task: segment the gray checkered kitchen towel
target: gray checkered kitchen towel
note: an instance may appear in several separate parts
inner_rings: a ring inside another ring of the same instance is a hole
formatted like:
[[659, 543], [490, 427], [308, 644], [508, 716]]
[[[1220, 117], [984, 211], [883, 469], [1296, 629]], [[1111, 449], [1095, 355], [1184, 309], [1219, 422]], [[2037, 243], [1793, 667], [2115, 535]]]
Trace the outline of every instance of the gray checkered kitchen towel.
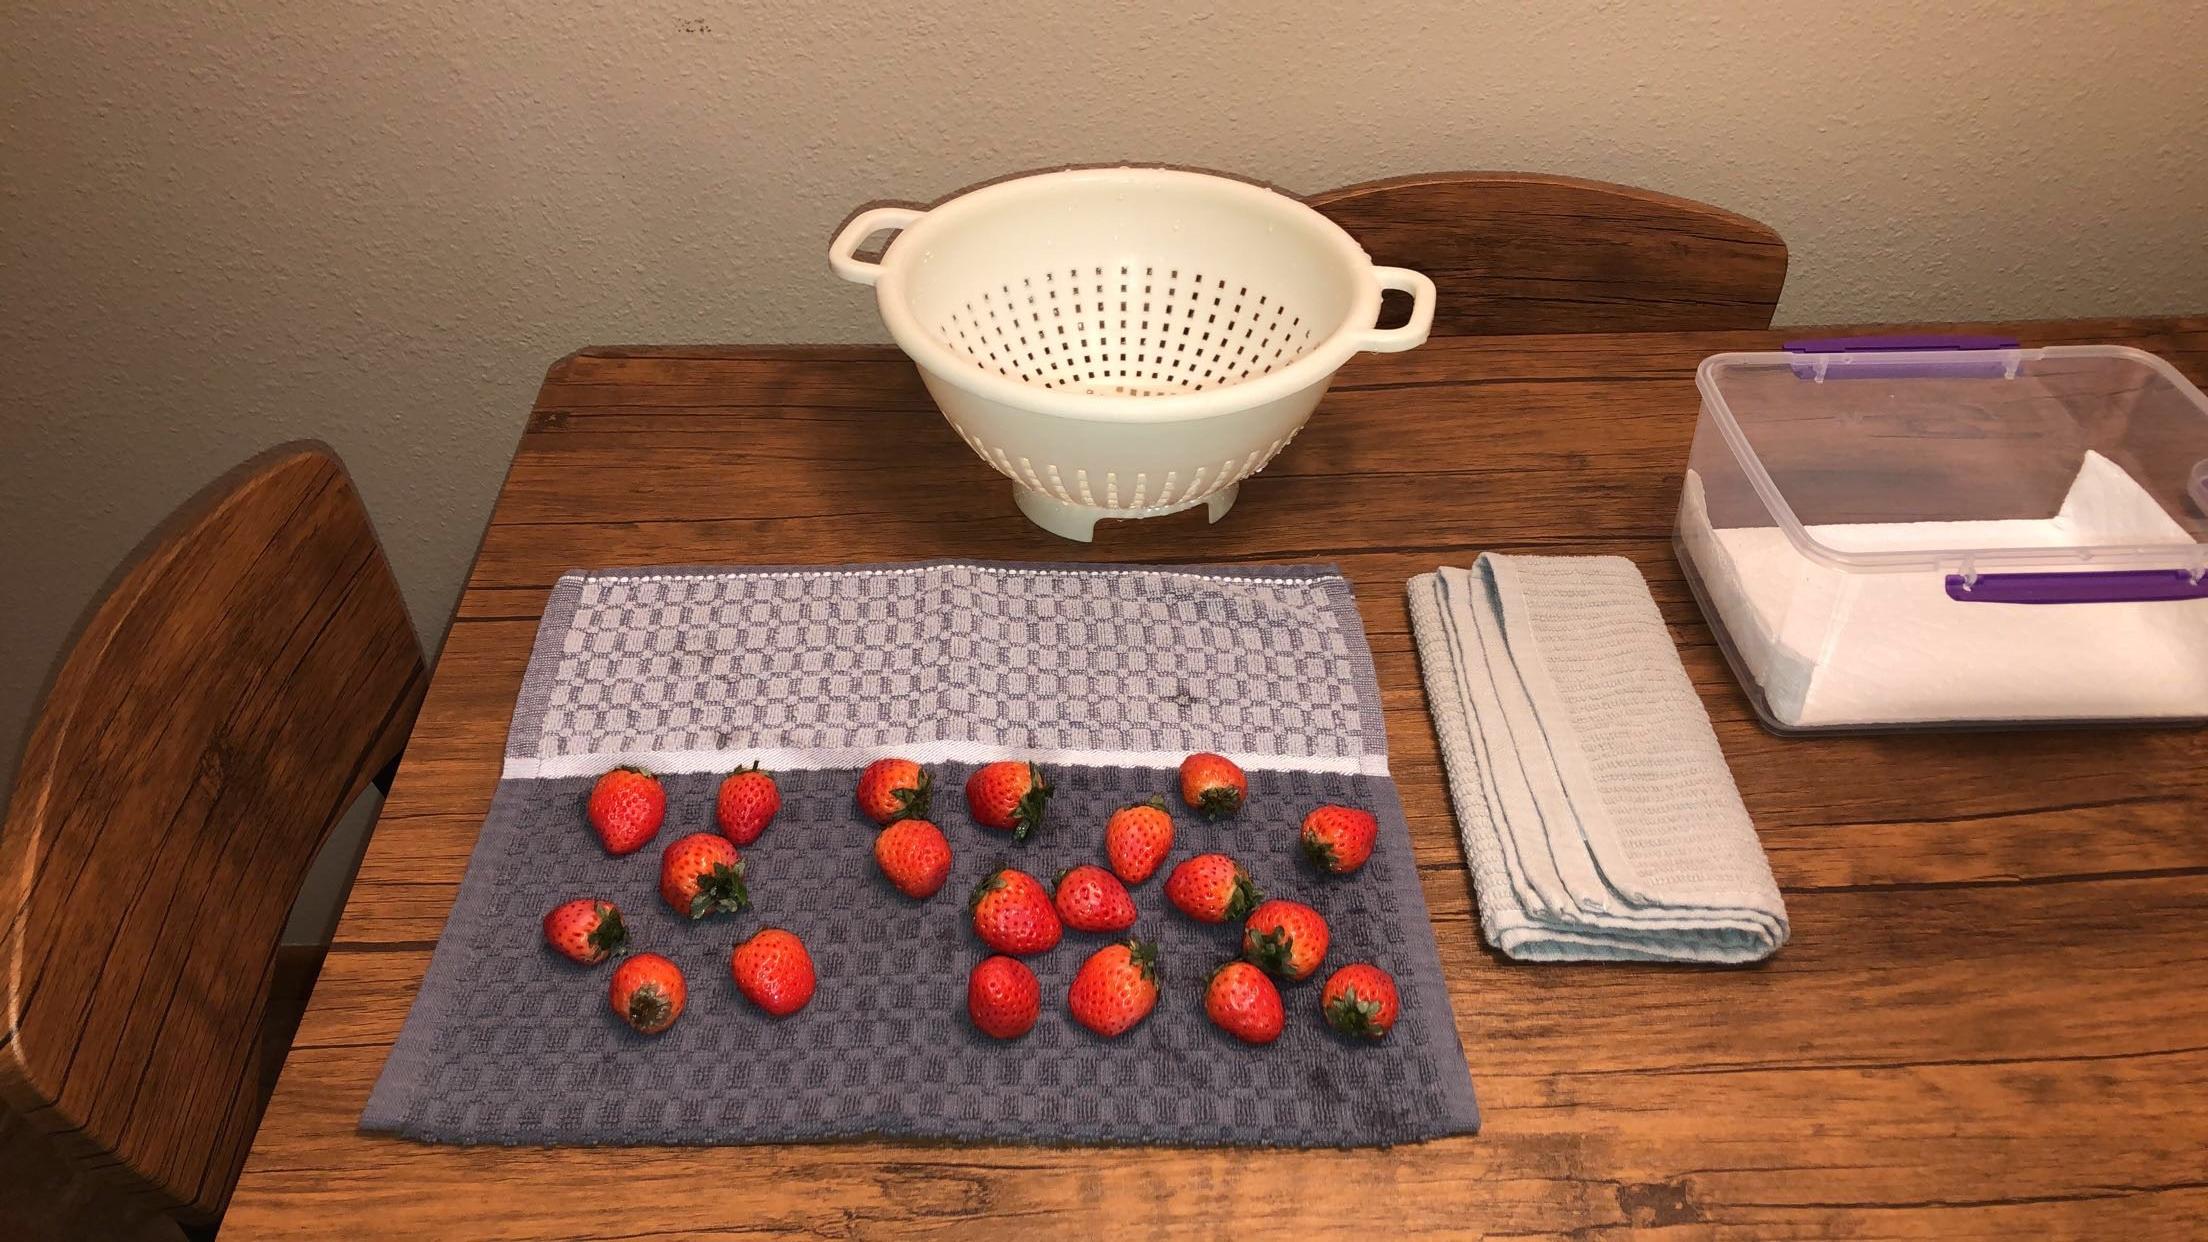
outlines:
[[[721, 1144], [870, 1136], [1057, 1142], [1341, 1146], [1397, 1143], [1477, 1130], [1478, 1114], [1386, 753], [1378, 689], [1349, 584], [1329, 567], [1172, 568], [947, 563], [859, 568], [647, 570], [568, 574], [551, 595], [509, 733], [504, 773], [423, 987], [363, 1114], [362, 1128], [436, 1142], [532, 1144]], [[973, 1032], [964, 1015], [965, 974], [986, 953], [964, 916], [963, 895], [997, 864], [1042, 876], [1101, 856], [1102, 825], [1113, 807], [1173, 791], [1179, 758], [1195, 749], [1226, 752], [1250, 771], [1251, 801], [1239, 818], [1216, 825], [1179, 812], [1172, 862], [1211, 849], [1234, 854], [1270, 894], [1309, 902], [1329, 918], [1334, 944], [1318, 977], [1282, 990], [1291, 1021], [1274, 1046], [1248, 1049], [1203, 1018], [1202, 981], [1236, 950], [1237, 928], [1199, 926], [1167, 908], [1158, 878], [1134, 889], [1140, 934], [1161, 944], [1159, 1009], [1126, 1037], [1105, 1042], [1071, 1022], [1063, 1001], [1075, 969], [1107, 937], [1076, 934], [1030, 963], [1043, 983], [1043, 1019], [1026, 1039], [1002, 1044]], [[590, 782], [610, 766], [630, 762], [664, 775], [670, 807], [657, 843], [710, 826], [718, 776], [755, 759], [777, 774], [784, 808], [747, 857], [754, 910], [689, 924], [656, 897], [657, 848], [609, 859], [581, 816]], [[670, 955], [690, 980], [685, 1016], [658, 1038], [630, 1033], [605, 1005], [606, 968], [580, 968], [544, 948], [537, 922], [553, 904], [585, 894], [618, 902], [638, 947]], [[872, 865], [872, 832], [851, 801], [859, 768], [889, 753], [929, 763], [938, 781], [934, 815], [957, 855], [951, 882], [924, 904], [897, 895]], [[803, 936], [820, 971], [819, 992], [800, 1014], [775, 1022], [741, 1000], [727, 974], [729, 945], [765, 924]], [[999, 758], [1033, 758], [1058, 785], [1045, 826], [1022, 845], [972, 823], [958, 794], [974, 766]], [[1403, 993], [1402, 1019], [1385, 1042], [1352, 1044], [1319, 1021], [1317, 989], [1332, 967], [1362, 959], [1392, 971]], [[1353, 877], [1320, 877], [1298, 859], [1296, 824], [1322, 801], [1364, 805], [1382, 824], [1374, 859]]]

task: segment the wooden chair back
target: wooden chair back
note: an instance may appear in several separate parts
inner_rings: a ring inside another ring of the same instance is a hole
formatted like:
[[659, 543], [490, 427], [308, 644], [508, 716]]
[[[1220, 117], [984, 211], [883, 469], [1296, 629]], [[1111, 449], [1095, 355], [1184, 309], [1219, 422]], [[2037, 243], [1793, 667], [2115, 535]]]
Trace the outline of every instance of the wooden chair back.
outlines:
[[[295, 443], [259, 456], [204, 490], [147, 539], [92, 610], [58, 668], [33, 727], [0, 836], [0, 1121], [0, 1132], [46, 1144], [53, 1158], [0, 1164], [0, 1200], [13, 1202], [16, 1229], [71, 1200], [99, 1203], [109, 1219], [132, 1207], [199, 1227], [220, 1218], [264, 1105], [258, 1038], [280, 935], [307, 868], [334, 822], [404, 745], [427, 682], [421, 649], [369, 517], [340, 462], [323, 446]], [[37, 1167], [66, 1169], [75, 1184], [59, 1187]]]
[[1788, 252], [1778, 233], [1754, 220], [1701, 203], [1625, 186], [1558, 176], [1501, 172], [1426, 173], [1353, 185], [1313, 196], [1307, 201], [1353, 234], [1378, 264], [1409, 267], [1428, 274], [1438, 286], [1434, 334], [1477, 335], [1767, 328], [1784, 283]]

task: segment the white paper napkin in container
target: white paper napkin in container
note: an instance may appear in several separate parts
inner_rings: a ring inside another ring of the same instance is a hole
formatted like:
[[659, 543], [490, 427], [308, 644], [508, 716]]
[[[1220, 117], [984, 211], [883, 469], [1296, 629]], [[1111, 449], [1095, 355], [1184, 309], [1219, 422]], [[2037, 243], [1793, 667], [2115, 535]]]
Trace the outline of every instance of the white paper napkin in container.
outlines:
[[[2057, 607], [1963, 604], [1948, 598], [1939, 572], [1859, 573], [1825, 565], [1806, 556], [1777, 526], [1713, 527], [1700, 477], [1687, 472], [1679, 535], [1721, 624], [1780, 725], [1805, 728], [1980, 720], [2147, 719], [2196, 717], [2208, 699], [2208, 601], [2104, 603]], [[2107, 546], [2194, 548], [2195, 540], [2130, 473], [2098, 452], [2087, 452], [2058, 512], [2050, 518], [1941, 522], [1812, 525], [1806, 530], [1821, 545], [1848, 552]]]
[[1709, 722], [1637, 567], [1619, 557], [1511, 557], [1488, 554], [1468, 569], [1445, 568], [1408, 583], [1411, 617], [1456, 816], [1474, 881], [1484, 935], [1501, 952], [1529, 961], [1636, 960], [1737, 963], [1763, 959], [1786, 942], [1788, 928], [1783, 902]]

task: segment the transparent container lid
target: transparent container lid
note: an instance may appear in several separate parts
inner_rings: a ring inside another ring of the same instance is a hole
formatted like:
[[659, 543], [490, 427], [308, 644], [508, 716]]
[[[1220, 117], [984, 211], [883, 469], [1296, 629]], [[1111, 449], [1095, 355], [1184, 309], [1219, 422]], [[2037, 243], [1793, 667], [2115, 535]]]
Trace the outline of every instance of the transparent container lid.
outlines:
[[2018, 348], [2013, 342], [1983, 338], [1906, 337], [1790, 342], [1785, 351], [1719, 354], [1704, 360], [1697, 374], [1707, 413], [1739, 463], [1745, 490], [1718, 525], [1777, 525], [1806, 557], [1853, 572], [1933, 571], [1948, 574], [1955, 599], [1997, 586], [1994, 602], [2049, 603], [2208, 597], [2208, 398], [2163, 358], [2118, 345]]

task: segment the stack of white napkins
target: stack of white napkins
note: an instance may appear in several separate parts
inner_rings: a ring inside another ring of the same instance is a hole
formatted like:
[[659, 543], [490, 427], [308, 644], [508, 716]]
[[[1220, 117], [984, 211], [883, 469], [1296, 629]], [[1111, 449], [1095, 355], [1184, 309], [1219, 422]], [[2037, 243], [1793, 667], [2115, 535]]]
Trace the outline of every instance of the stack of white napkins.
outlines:
[[1486, 938], [1503, 953], [1526, 960], [1648, 960], [1735, 963], [1764, 959], [1787, 940], [1783, 901], [1707, 717], [1637, 567], [1621, 557], [1481, 557], [1470, 570], [1447, 568], [1409, 582], [1409, 610]]

